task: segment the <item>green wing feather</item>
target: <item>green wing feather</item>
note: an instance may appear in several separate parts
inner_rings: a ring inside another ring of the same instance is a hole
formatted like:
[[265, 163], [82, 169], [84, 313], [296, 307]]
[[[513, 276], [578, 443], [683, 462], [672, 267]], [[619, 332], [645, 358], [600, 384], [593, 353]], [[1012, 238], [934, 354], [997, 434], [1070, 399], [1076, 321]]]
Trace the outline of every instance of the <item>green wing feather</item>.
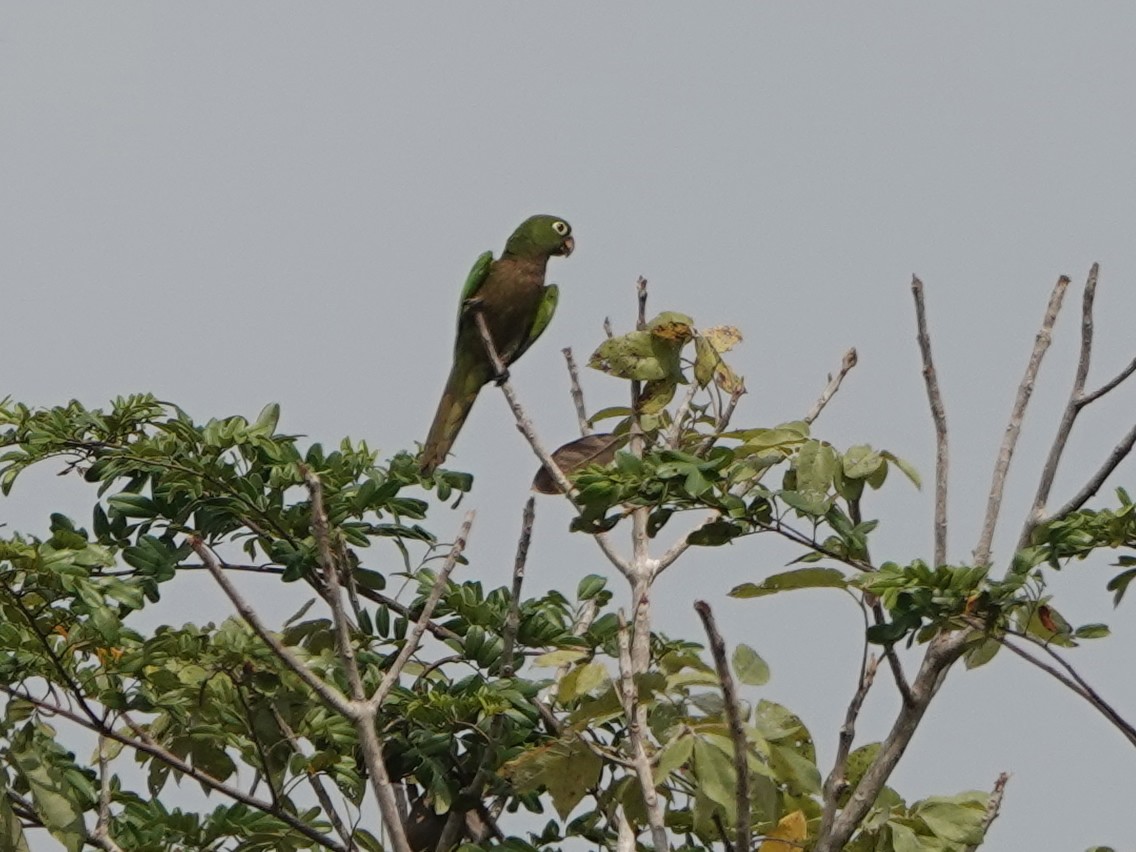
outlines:
[[558, 305], [559, 291], [557, 285], [552, 284], [545, 287], [541, 302], [534, 318], [533, 323], [527, 336], [510, 361], [515, 361], [535, 342], [548, 326]]
[[466, 302], [475, 296], [488, 277], [491, 265], [494, 259], [492, 251], [486, 251], [479, 256], [472, 267], [462, 288], [459, 304], [459, 320], [465, 310]]

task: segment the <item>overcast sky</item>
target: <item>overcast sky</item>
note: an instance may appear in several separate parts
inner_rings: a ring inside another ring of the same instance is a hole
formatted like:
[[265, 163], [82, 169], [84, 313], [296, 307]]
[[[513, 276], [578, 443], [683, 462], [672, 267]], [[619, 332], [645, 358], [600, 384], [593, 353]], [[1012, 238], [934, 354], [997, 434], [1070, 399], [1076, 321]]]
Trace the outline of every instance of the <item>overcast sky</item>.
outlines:
[[[931, 481], [934, 447], [913, 332], [910, 275], [923, 277], [952, 438], [951, 559], [966, 561], [977, 538], [993, 458], [1050, 289], [1060, 273], [1075, 280], [1020, 443], [995, 555], [1004, 561], [1021, 525], [1075, 367], [1079, 289], [1093, 260], [1102, 265], [1092, 386], [1111, 376], [1135, 354], [1136, 283], [1136, 7], [1119, 3], [619, 3], [6, 3], [0, 4], [0, 168], [1, 394], [38, 405], [150, 390], [203, 420], [281, 402], [284, 428], [331, 444], [347, 434], [393, 453], [423, 439], [449, 366], [456, 298], [471, 263], [533, 212], [557, 213], [572, 222], [578, 251], [549, 267], [563, 291], [556, 321], [513, 371], [516, 388], [551, 446], [576, 435], [560, 348], [572, 345], [582, 361], [601, 339], [604, 316], [625, 331], [633, 320], [635, 276], [650, 279], [651, 309], [687, 311], [700, 324], [736, 323], [747, 336], [733, 358], [749, 389], [734, 422], [763, 426], [801, 417], [852, 344], [861, 360], [816, 430], [839, 446], [869, 441], [913, 461]], [[892, 781], [907, 799], [990, 786], [1000, 770], [1014, 773], [986, 850], [1080, 850], [1096, 842], [1132, 849], [1135, 751], [1080, 700], [1007, 655], [980, 671], [953, 673]], [[772, 665], [774, 680], [757, 694], [790, 705], [811, 725], [826, 773], [858, 665], [858, 610], [833, 592], [726, 602], [731, 586], [779, 570], [794, 552], [761, 538], [687, 556], [663, 578], [655, 598], [660, 629], [698, 639], [691, 600], [710, 597], [731, 641], [751, 643]], [[534, 462], [498, 392], [488, 388], [459, 439], [451, 465], [477, 475], [470, 575], [504, 583]], [[1057, 577], [1058, 604], [1073, 623], [1109, 620], [1115, 636], [1075, 651], [1074, 660], [1121, 712], [1135, 719], [1133, 600], [1114, 613], [1104, 585], [1113, 572], [1104, 558]], [[607, 569], [589, 539], [567, 534], [568, 508], [542, 499], [528, 582], [572, 591], [581, 575]], [[873, 548], [876, 559], [930, 558], [931, 497], [895, 477], [866, 510], [883, 521]], [[1077, 428], [1054, 497], [1064, 501], [1132, 424], [1136, 393], [1130, 386], [1092, 407]], [[60, 505], [79, 513], [90, 493], [45, 473], [0, 505], [0, 522], [35, 532]], [[178, 605], [154, 610], [158, 619], [219, 621], [229, 610], [201, 578], [179, 579]], [[885, 734], [897, 702], [882, 677], [859, 728], [863, 743]], [[583, 386], [591, 408], [623, 402], [624, 384], [587, 370]], [[257, 595], [291, 607], [295, 590], [259, 585]], [[461, 514], [438, 510], [430, 524], [444, 538]], [[1136, 487], [1131, 459], [1114, 479]]]

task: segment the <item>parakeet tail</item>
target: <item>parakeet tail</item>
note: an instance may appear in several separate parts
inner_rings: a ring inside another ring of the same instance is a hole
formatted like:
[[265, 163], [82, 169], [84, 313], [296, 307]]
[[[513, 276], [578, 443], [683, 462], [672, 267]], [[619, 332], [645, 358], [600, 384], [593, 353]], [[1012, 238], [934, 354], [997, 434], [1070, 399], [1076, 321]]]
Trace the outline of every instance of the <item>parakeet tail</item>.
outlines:
[[427, 476], [443, 463], [464, 423], [482, 386], [489, 379], [475, 370], [470, 370], [467, 365], [455, 363], [452, 369], [421, 454], [420, 471]]

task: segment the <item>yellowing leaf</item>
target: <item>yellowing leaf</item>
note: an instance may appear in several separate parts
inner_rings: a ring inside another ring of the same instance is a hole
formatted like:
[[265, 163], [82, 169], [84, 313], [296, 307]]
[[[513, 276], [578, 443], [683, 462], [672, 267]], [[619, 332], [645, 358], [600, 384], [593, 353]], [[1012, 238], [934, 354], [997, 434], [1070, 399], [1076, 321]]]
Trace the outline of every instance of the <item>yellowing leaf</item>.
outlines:
[[738, 328], [731, 326], [716, 326], [701, 331], [701, 336], [707, 340], [719, 353], [726, 353], [744, 338]]
[[807, 838], [807, 820], [802, 810], [796, 810], [783, 817], [778, 823], [775, 829], [768, 834], [759, 848], [759, 852], [795, 852], [800, 848], [800, 844]]

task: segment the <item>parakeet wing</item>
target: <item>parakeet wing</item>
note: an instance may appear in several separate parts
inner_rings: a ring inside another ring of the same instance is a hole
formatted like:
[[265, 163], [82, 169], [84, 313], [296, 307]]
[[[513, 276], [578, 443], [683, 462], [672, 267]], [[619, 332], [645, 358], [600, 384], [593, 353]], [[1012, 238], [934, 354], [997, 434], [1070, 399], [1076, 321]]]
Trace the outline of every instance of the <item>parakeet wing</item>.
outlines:
[[474, 297], [489, 275], [490, 267], [494, 259], [492, 251], [486, 251], [478, 257], [468, 275], [462, 290], [459, 303], [459, 318], [464, 313], [466, 301]]
[[543, 296], [528, 335], [512, 359], [514, 361], [522, 355], [539, 337], [550, 323], [558, 303], [559, 293], [557, 285], [551, 284], [544, 288]]

